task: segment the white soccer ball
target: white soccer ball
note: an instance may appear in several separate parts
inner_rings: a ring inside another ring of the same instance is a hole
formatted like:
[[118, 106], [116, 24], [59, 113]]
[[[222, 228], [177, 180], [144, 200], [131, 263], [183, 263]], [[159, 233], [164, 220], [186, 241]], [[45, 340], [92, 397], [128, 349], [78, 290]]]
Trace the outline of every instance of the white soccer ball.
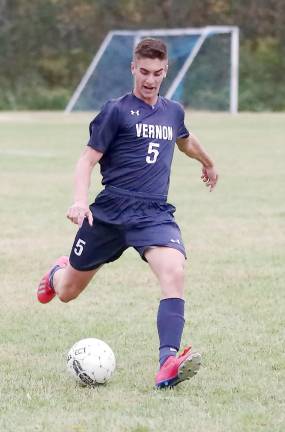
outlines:
[[87, 385], [92, 386], [105, 383], [111, 378], [116, 366], [116, 362], [114, 354], [111, 348], [104, 341], [94, 338], [87, 338], [79, 341], [72, 346], [68, 353], [67, 362], [67, 368], [69, 373], [78, 381]]

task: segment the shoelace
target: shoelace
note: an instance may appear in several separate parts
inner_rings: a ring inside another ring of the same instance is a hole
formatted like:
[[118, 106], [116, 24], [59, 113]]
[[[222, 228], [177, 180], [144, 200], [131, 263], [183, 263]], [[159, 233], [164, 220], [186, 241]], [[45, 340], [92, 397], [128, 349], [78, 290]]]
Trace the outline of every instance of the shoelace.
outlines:
[[188, 352], [191, 350], [192, 346], [190, 344], [190, 346], [185, 348], [181, 354], [179, 354], [178, 358], [183, 356]]

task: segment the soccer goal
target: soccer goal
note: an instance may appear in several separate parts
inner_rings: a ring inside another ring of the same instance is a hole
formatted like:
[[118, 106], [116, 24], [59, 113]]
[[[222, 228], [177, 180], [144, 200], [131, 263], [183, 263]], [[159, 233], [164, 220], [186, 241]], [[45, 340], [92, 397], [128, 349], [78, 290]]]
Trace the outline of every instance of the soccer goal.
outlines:
[[201, 28], [169, 29], [128, 31], [111, 31], [107, 35], [66, 107], [65, 112], [99, 110], [106, 100], [118, 97], [130, 91], [133, 85], [132, 77], [130, 70], [133, 49], [142, 38], [155, 37], [162, 39], [167, 43], [169, 55], [169, 72], [161, 87], [161, 95], [179, 101], [187, 108], [199, 110], [229, 111], [235, 114], [238, 110], [238, 76], [239, 54], [239, 27], [225, 26], [208, 26]]

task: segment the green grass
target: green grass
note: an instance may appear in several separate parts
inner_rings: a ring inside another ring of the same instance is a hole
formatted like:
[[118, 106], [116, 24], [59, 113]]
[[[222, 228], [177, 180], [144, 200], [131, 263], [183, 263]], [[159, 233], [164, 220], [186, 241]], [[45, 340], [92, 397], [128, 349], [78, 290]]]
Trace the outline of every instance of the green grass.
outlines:
[[[188, 123], [215, 159], [220, 172], [220, 182], [214, 193], [209, 193], [201, 182], [199, 164], [176, 152], [169, 200], [177, 206], [176, 218], [181, 227], [188, 253], [186, 323], [183, 339], [183, 346], [190, 342], [203, 354], [203, 368], [194, 379], [170, 391], [154, 391], [153, 384], [157, 363], [156, 311], [159, 299], [158, 285], [146, 265], [133, 250], [128, 250], [120, 260], [103, 268], [85, 292], [74, 302], [63, 304], [56, 300], [45, 306], [37, 303], [34, 292], [40, 276], [58, 255], [69, 252], [76, 228], [66, 220], [65, 213], [72, 200], [73, 167], [86, 141], [91, 115], [76, 115], [23, 113], [19, 114], [1, 113], [0, 118], [0, 222], [1, 226], [0, 353], [0, 431], [29, 431], [84, 432], [90, 431], [147, 432], [153, 431], [229, 432], [283, 432], [285, 428], [285, 366], [284, 347], [285, 303], [284, 298], [285, 228], [284, 159], [285, 114], [243, 114], [236, 116], [203, 113], [189, 115]], [[99, 337], [111, 345], [117, 358], [117, 369], [109, 385], [93, 389], [80, 387], [67, 375], [65, 357], [70, 347], [78, 340], [87, 337]], [[95, 172], [90, 199], [100, 190], [99, 175]]]

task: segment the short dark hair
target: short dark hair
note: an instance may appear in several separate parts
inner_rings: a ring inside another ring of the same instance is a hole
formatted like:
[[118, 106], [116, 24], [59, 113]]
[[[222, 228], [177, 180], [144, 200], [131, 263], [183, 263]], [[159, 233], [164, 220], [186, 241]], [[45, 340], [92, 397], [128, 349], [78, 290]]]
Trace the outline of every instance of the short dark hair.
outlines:
[[166, 44], [162, 41], [158, 39], [147, 38], [139, 42], [134, 51], [134, 57], [140, 57], [153, 59], [157, 58], [161, 60], [163, 60], [167, 59], [167, 48]]

